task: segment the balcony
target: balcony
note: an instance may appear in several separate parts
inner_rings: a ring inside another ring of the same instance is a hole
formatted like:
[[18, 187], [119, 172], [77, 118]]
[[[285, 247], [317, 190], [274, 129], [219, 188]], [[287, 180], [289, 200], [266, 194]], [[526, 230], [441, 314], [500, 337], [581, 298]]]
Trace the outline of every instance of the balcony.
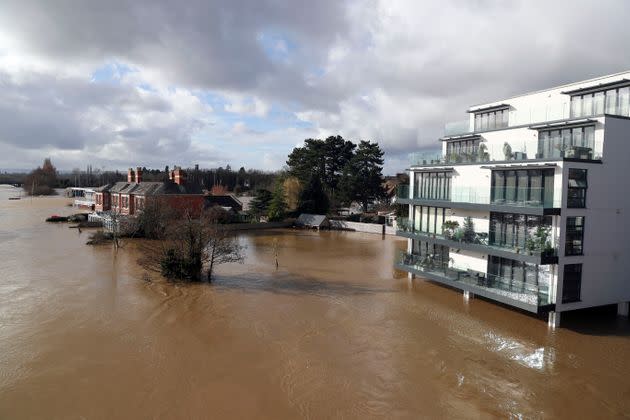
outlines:
[[527, 240], [523, 241], [522, 246], [515, 246], [493, 242], [489, 242], [489, 238], [497, 236], [490, 232], [478, 232], [471, 229], [467, 231], [466, 229], [451, 221], [447, 221], [442, 228], [442, 233], [432, 233], [420, 231], [414, 227], [413, 223], [408, 219], [398, 219], [396, 235], [403, 237], [420, 240], [457, 249], [461, 249], [540, 265], [558, 263], [557, 245], [558, 241], [551, 237], [548, 227], [542, 226], [530, 232]]
[[425, 167], [464, 164], [509, 163], [518, 163], [526, 161], [582, 160], [587, 161], [601, 161], [603, 152], [595, 147], [594, 138], [580, 140], [579, 145], [563, 143], [562, 139], [540, 137], [538, 149], [530, 150], [525, 146], [512, 146], [508, 148], [504, 145], [491, 145], [483, 143], [473, 149], [459, 152], [449, 152], [445, 155], [437, 152], [428, 153], [422, 152], [413, 153], [409, 155], [409, 162], [411, 167]]
[[398, 185], [396, 202], [400, 204], [423, 204], [431, 206], [477, 210], [488, 210], [492, 211], [521, 213], [535, 215], [557, 214], [561, 206], [560, 199], [553, 196], [553, 191], [546, 191], [544, 187], [519, 188], [515, 187], [454, 187], [450, 188], [448, 194], [426, 194], [421, 191], [410, 191], [409, 185]]
[[453, 266], [452, 262], [446, 263], [430, 256], [420, 256], [401, 252], [394, 263], [396, 268], [451, 287], [473, 293], [505, 304], [536, 313], [543, 307], [551, 305], [548, 286], [528, 283], [505, 278], [495, 275], [482, 273], [462, 267]]
[[488, 120], [484, 121], [483, 119], [476, 121], [472, 127], [470, 119], [446, 123], [443, 134], [447, 137], [466, 134], [483, 132], [533, 124], [551, 121], [565, 120], [573, 117], [570, 111], [570, 107], [568, 103], [562, 103], [538, 107], [512, 109], [509, 111], [507, 124], [502, 120], [493, 124]]

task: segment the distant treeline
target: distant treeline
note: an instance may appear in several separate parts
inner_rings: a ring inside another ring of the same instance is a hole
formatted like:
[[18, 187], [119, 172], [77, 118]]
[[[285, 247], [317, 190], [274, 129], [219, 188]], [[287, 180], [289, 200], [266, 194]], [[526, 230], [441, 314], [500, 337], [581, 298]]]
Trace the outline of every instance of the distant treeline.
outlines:
[[[230, 166], [208, 169], [199, 168], [197, 164], [196, 167], [182, 168], [186, 173], [187, 180], [200, 186], [204, 189], [211, 190], [215, 187], [218, 186], [225, 190], [237, 193], [260, 189], [267, 189], [271, 190], [275, 184], [276, 180], [281, 173], [277, 171], [275, 172], [264, 171], [255, 169], [246, 170], [243, 166], [237, 171], [232, 170]], [[142, 168], [142, 176], [144, 181], [164, 181], [168, 179], [168, 174], [172, 168], [166, 166], [163, 170], [157, 169]]]
[[[35, 185], [46, 185], [52, 188], [81, 187], [93, 187], [127, 180], [127, 172], [94, 170], [89, 166], [84, 170], [76, 169], [69, 173], [57, 172], [48, 158], [42, 167], [38, 168], [30, 173], [0, 173], [0, 184], [21, 184], [26, 188]], [[202, 169], [197, 166], [184, 169], [190, 182], [196, 183], [205, 189], [210, 190], [217, 185], [225, 190], [240, 193], [260, 189], [272, 190], [280, 173], [251, 169], [246, 170], [243, 166], [237, 171], [232, 170], [230, 166], [208, 169]], [[171, 168], [167, 166], [163, 169], [142, 168], [144, 181], [166, 181]], [[55, 172], [54, 176], [46, 175], [50, 172]]]

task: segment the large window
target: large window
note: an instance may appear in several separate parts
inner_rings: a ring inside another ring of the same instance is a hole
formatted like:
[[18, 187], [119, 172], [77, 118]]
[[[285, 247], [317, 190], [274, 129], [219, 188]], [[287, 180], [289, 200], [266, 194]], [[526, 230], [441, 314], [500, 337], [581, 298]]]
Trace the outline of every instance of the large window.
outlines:
[[545, 159], [552, 158], [594, 159], [602, 157], [596, 155], [594, 149], [595, 127], [591, 125], [582, 127], [570, 128], [559, 130], [550, 130], [540, 131], [538, 137], [538, 152], [536, 157]]
[[439, 200], [450, 200], [451, 172], [421, 172], [415, 174], [415, 193], [414, 198], [421, 198]]
[[568, 185], [567, 208], [586, 208], [587, 177], [587, 169], [582, 169], [570, 168], [568, 176]]
[[507, 108], [485, 112], [475, 113], [475, 131], [482, 131], [491, 130], [508, 127], [509, 115], [509, 109]]
[[579, 216], [577, 217], [567, 217], [566, 227], [566, 235], [565, 254], [566, 256], [579, 255], [583, 254], [584, 221], [584, 216]]
[[566, 264], [564, 268], [563, 291], [562, 296], [562, 303], [567, 303], [579, 301], [580, 302], [582, 269], [582, 264]]
[[[492, 212], [490, 216], [489, 243], [491, 245], [514, 249], [519, 248], [524, 251], [528, 248], [528, 245], [536, 243], [535, 233], [538, 227], [551, 228], [551, 216], [540, 216]], [[543, 249], [533, 249], [538, 252], [543, 251]], [[551, 238], [549, 240], [551, 244]]]
[[492, 171], [492, 203], [540, 207], [539, 206], [551, 207], [553, 204], [553, 185], [554, 169], [536, 170], [496, 170]]
[[448, 268], [449, 260], [449, 247], [435, 244], [430, 244], [423, 241], [417, 241], [413, 240], [413, 253], [421, 257], [421, 260], [430, 259], [434, 264], [433, 269], [444, 269]]
[[547, 281], [540, 275], [538, 265], [494, 256], [490, 256], [488, 267], [488, 278], [489, 286], [514, 292], [547, 293]]
[[414, 231], [421, 232], [440, 234], [442, 233], [442, 226], [445, 220], [446, 214], [446, 209], [444, 208], [427, 206], [414, 206]]
[[447, 144], [447, 156], [449, 161], [454, 162], [473, 162], [477, 160], [478, 154], [478, 148], [480, 141], [479, 139], [472, 139], [468, 140], [450, 141]]
[[580, 95], [571, 96], [571, 118], [596, 115], [600, 115], [604, 113], [625, 116], [630, 116], [630, 87], [626, 86], [598, 92], [592, 92]]

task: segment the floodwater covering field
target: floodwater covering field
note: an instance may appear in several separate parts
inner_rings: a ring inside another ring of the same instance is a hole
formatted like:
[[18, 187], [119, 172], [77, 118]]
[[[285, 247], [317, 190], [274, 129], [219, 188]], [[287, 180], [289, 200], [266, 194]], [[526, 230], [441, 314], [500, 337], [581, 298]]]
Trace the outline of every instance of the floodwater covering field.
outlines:
[[[171, 284], [153, 276], [150, 282], [136, 262], [140, 254], [132, 242], [115, 254], [109, 246], [86, 247], [87, 232], [42, 222], [49, 214], [69, 214], [68, 200], [60, 197], [8, 201], [12, 188], [0, 185], [0, 418], [371, 418], [375, 417], [398, 418], [616, 418], [630, 415], [630, 329], [626, 320], [611, 316], [562, 317], [567, 327], [549, 331], [544, 321], [476, 298], [464, 303], [461, 293], [420, 280], [411, 281], [391, 267], [395, 252], [406, 244], [398, 238], [356, 233], [273, 230], [242, 234], [239, 240], [247, 246], [245, 263], [220, 267], [214, 284]], [[279, 270], [275, 268], [273, 243], [279, 244]]]

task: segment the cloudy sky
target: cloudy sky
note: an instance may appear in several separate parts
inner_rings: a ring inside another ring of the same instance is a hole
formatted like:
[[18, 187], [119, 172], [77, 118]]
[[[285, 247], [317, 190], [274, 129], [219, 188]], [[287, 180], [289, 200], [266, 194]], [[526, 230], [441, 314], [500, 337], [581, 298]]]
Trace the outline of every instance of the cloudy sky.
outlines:
[[283, 165], [290, 150], [306, 138], [340, 134], [350, 140], [368, 139], [380, 142], [386, 153], [386, 173], [404, 169], [408, 152], [436, 147], [445, 122], [463, 119], [468, 105], [532, 90], [630, 69], [629, 41], [630, 1], [441, 0], [437, 1], [246, 0], [142, 0], [126, 1], [3, 0], [0, 4], [0, 171], [35, 166], [47, 155], [62, 170], [91, 164], [97, 168], [122, 169], [137, 164], [149, 167], [199, 164], [203, 167], [223, 166], [276, 169]]

